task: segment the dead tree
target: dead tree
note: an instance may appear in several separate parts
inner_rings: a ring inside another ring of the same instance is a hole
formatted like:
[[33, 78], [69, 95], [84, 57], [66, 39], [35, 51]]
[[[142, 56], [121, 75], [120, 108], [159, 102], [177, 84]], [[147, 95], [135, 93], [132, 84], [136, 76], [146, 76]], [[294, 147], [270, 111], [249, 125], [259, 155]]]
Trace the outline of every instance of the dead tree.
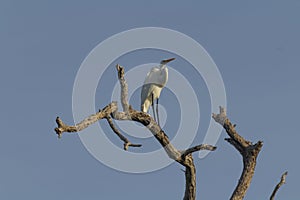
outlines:
[[[251, 183], [252, 178], [254, 174], [256, 164], [256, 160], [259, 153], [263, 145], [263, 141], [259, 141], [254, 144], [251, 142], [246, 140], [235, 131], [236, 124], [232, 124], [227, 117], [225, 108], [220, 107], [220, 113], [212, 115], [213, 119], [218, 123], [223, 126], [229, 137], [224, 139], [235, 147], [242, 156], [243, 160], [243, 170], [241, 176], [235, 189], [230, 199], [231, 200], [242, 200], [244, 197]], [[275, 195], [279, 188], [285, 183], [285, 178], [288, 172], [285, 172], [282, 176], [280, 183], [276, 186], [270, 198], [272, 200], [274, 200]]]
[[[150, 115], [132, 108], [128, 101], [128, 86], [124, 77], [124, 68], [117, 64], [118, 77], [121, 88], [121, 97], [122, 111], [118, 111], [117, 102], [112, 102], [97, 113], [93, 114], [77, 124], [73, 126], [66, 125], [58, 116], [56, 119], [57, 126], [54, 130], [60, 139], [63, 132], [78, 132], [86, 128], [90, 125], [102, 119], [106, 119], [113, 132], [124, 142], [124, 150], [128, 150], [129, 147], [141, 147], [141, 144], [133, 144], [120, 132], [114, 124], [112, 120], [125, 120], [138, 122], [144, 125], [153, 135], [162, 146], [169, 157], [185, 167], [185, 178], [186, 182], [184, 200], [196, 200], [196, 170], [193, 159], [192, 153], [202, 150], [214, 151], [217, 147], [207, 144], [203, 144], [192, 147], [185, 150], [178, 150], [171, 144], [167, 135]], [[228, 119], [224, 108], [220, 107], [220, 113], [212, 116], [215, 121], [223, 126], [229, 137], [224, 140], [228, 141], [231, 144], [239, 151], [243, 158], [243, 162], [244, 166], [242, 174], [236, 187], [230, 199], [233, 200], [241, 200], [245, 197], [246, 192], [250, 185], [255, 169], [256, 163], [256, 159], [263, 145], [264, 144], [260, 141], [254, 144], [246, 140], [237, 133], [235, 129], [235, 125], [232, 125], [229, 119]], [[275, 188], [270, 199], [273, 200], [275, 194], [279, 188], [285, 181], [285, 175], [282, 181]]]

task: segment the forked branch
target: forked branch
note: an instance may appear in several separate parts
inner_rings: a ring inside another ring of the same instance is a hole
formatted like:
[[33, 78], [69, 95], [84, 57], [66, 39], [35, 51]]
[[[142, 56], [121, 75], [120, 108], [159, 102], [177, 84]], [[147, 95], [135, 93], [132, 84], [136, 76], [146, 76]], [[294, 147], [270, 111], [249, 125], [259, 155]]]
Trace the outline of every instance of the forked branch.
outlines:
[[[205, 144], [198, 145], [181, 151], [175, 148], [170, 142], [169, 138], [157, 123], [149, 114], [135, 110], [129, 105], [128, 98], [128, 87], [124, 77], [125, 73], [124, 68], [117, 64], [118, 77], [121, 88], [121, 100], [123, 112], [118, 111], [117, 102], [112, 102], [97, 113], [93, 114], [77, 124], [73, 126], [66, 125], [58, 116], [56, 119], [57, 126], [54, 130], [60, 139], [63, 132], [78, 132], [86, 128], [90, 125], [104, 118], [105, 118], [113, 131], [124, 143], [124, 150], [128, 150], [129, 147], [141, 147], [141, 144], [133, 144], [123, 135], [121, 133], [114, 124], [112, 120], [121, 120], [136, 121], [146, 126], [156, 139], [163, 147], [169, 157], [184, 166], [185, 166], [185, 175], [186, 183], [184, 200], [196, 200], [196, 170], [193, 159], [192, 153], [202, 150], [207, 150], [214, 151], [217, 147]], [[235, 128], [235, 124], [233, 125], [227, 117], [225, 108], [220, 107], [220, 114], [213, 114], [213, 118], [217, 123], [221, 124], [228, 134], [229, 138], [225, 138], [225, 140], [235, 147], [243, 157], [243, 171], [236, 187], [230, 199], [233, 200], [242, 200], [244, 197], [250, 185], [255, 170], [257, 157], [263, 145], [263, 141], [259, 141], [255, 144], [252, 144], [252, 142], [248, 141], [238, 134]], [[284, 183], [287, 175], [286, 171], [282, 176], [280, 181], [276, 186], [269, 200], [274, 200], [275, 194]]]
[[61, 137], [62, 133], [67, 132], [78, 132], [86, 128], [90, 125], [110, 115], [110, 114], [115, 112], [118, 108], [117, 107], [117, 103], [115, 102], [113, 102], [109, 104], [102, 110], [98, 110], [100, 111], [95, 114], [93, 114], [88, 117], [82, 121], [77, 124], [73, 126], [66, 125], [59, 117], [56, 118], [56, 122], [58, 126], [54, 129], [59, 138]]
[[252, 142], [246, 140], [236, 132], [235, 128], [235, 124], [234, 126], [227, 117], [225, 108], [220, 107], [220, 114], [213, 114], [213, 118], [217, 123], [221, 124], [226, 131], [229, 137], [225, 139], [231, 144], [239, 151], [243, 158], [243, 171], [236, 187], [230, 199], [233, 200], [242, 200], [244, 197], [250, 185], [255, 170], [257, 157], [263, 145], [263, 141], [259, 141], [255, 144], [250, 143]]
[[110, 116], [106, 116], [106, 118], [111, 128], [116, 134], [124, 143], [124, 150], [128, 150], [128, 148], [129, 146], [134, 147], [140, 147], [143, 145], [139, 144], [132, 144], [126, 137], [122, 135], [118, 129], [117, 129], [113, 123], [113, 121], [111, 117]]
[[127, 150], [129, 146], [134, 147], [140, 147], [142, 144], [133, 144], [124, 136], [121, 133], [114, 124], [112, 119], [119, 120], [124, 120], [135, 121], [140, 123], [147, 127], [153, 135], [162, 146], [166, 152], [169, 157], [182, 165], [186, 168], [185, 172], [186, 180], [186, 188], [184, 198], [184, 200], [195, 200], [196, 192], [196, 171], [193, 160], [192, 153], [198, 151], [203, 150], [207, 150], [214, 151], [216, 147], [209, 145], [204, 144], [195, 146], [184, 151], [180, 151], [173, 146], [170, 142], [168, 137], [165, 133], [152, 117], [149, 114], [135, 110], [129, 105], [128, 100], [128, 87], [124, 77], [125, 73], [124, 68], [117, 64], [118, 78], [120, 83], [121, 89], [121, 101], [123, 109], [123, 112], [118, 112], [117, 102], [112, 102], [102, 110], [88, 117], [79, 123], [74, 126], [69, 126], [63, 123], [61, 119], [58, 116], [56, 120], [58, 127], [54, 129], [60, 138], [63, 132], [78, 132], [99, 120], [105, 118], [113, 131], [124, 143], [124, 150]]

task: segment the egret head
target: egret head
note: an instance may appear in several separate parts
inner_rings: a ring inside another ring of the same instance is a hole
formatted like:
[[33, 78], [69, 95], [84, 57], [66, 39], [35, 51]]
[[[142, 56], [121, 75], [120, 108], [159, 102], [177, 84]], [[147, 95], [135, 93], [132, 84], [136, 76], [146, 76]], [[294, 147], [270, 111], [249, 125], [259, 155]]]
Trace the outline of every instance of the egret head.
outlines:
[[175, 58], [171, 58], [169, 59], [163, 60], [159, 63], [162, 65], [165, 65], [171, 61], [175, 60]]

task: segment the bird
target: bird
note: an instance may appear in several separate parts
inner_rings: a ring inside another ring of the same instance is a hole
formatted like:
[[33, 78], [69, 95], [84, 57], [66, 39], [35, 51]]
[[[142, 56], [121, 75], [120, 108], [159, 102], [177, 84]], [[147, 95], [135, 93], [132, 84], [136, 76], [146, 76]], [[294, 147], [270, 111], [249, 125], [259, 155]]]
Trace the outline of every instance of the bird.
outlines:
[[148, 72], [141, 90], [141, 111], [147, 113], [149, 109], [150, 105], [152, 105], [154, 120], [156, 121], [154, 106], [154, 102], [156, 99], [156, 107], [157, 121], [159, 126], [160, 126], [159, 122], [158, 107], [158, 101], [162, 90], [165, 86], [168, 80], [168, 69], [166, 65], [168, 63], [171, 61], [175, 60], [175, 58], [171, 58], [169, 59], [163, 60], [161, 61], [159, 66], [156, 66], [151, 69], [150, 72]]

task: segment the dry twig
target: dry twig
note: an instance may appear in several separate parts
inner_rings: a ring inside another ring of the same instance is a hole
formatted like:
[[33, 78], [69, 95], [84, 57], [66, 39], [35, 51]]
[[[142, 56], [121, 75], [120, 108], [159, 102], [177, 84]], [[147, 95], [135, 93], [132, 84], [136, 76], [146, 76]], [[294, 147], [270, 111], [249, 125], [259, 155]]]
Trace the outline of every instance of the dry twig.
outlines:
[[282, 185], [286, 183], [286, 177], [288, 173], [287, 171], [282, 174], [280, 182], [277, 184], [273, 191], [271, 195], [270, 200], [274, 200], [275, 198], [275, 196], [277, 192]]

